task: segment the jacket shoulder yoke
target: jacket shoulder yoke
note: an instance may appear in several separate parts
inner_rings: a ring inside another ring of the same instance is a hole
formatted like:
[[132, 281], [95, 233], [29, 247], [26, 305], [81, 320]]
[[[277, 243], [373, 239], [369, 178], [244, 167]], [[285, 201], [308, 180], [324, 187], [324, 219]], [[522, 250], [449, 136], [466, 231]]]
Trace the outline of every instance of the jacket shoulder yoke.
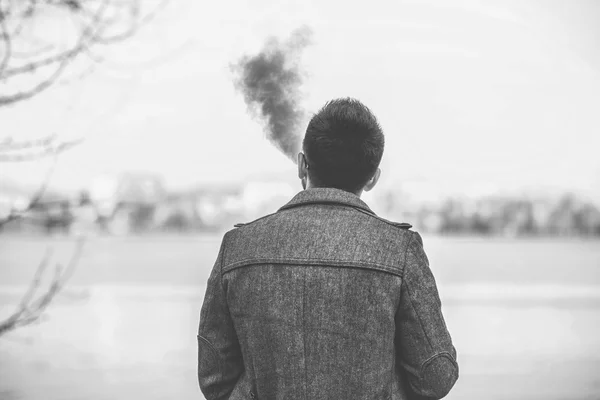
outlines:
[[233, 226], [236, 228], [239, 228], [253, 223], [268, 217], [273, 215], [276, 213], [271, 213], [258, 218], [252, 221], [245, 223], [237, 223]]
[[368, 212], [360, 208], [354, 207], [354, 209], [381, 221], [393, 226], [406, 230], [412, 228], [412, 225], [408, 223], [402, 222], [396, 222], [390, 221], [377, 215], [373, 213]]
[[[403, 222], [393, 222], [371, 213], [357, 207], [353, 207], [354, 209], [372, 217], [388, 224], [396, 227], [401, 229], [408, 230], [412, 228], [411, 224]], [[273, 215], [277, 213], [271, 213], [246, 223], [237, 223], [233, 226], [236, 228], [239, 228], [253, 223]]]

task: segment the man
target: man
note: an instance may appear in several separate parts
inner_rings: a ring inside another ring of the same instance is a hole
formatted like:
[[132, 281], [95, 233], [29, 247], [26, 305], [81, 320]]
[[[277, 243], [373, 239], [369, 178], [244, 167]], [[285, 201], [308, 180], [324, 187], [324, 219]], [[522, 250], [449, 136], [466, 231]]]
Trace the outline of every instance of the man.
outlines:
[[380, 176], [379, 164], [384, 150], [384, 136], [375, 116], [356, 99], [338, 99], [328, 103], [310, 120], [303, 143], [303, 153], [298, 154], [298, 172], [304, 189], [277, 212], [225, 233], [216, 262], [209, 278], [200, 317], [198, 337], [198, 375], [201, 390], [207, 399], [440, 399], [448, 393], [458, 378], [456, 353], [444, 321], [436, 285], [418, 233], [408, 230], [410, 225], [390, 222], [375, 215], [360, 198], [363, 191], [372, 190]]

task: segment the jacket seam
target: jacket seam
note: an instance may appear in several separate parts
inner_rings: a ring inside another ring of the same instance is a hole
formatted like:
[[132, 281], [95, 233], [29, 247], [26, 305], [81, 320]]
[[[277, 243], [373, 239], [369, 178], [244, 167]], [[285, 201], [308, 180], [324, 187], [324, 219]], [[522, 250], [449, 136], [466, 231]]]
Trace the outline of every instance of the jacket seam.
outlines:
[[219, 366], [219, 370], [220, 379], [222, 379], [223, 378], [224, 364], [223, 360], [220, 354], [209, 340], [203, 336], [199, 334], [197, 336], [199, 340], [201, 340], [207, 344], [210, 351], [212, 351], [216, 357], [218, 361]]
[[235, 225], [239, 225], [239, 228], [252, 224], [268, 217], [272, 216], [277, 213], [276, 212], [274, 213], [268, 214], [258, 218], [249, 222], [237, 224]]
[[303, 350], [304, 372], [304, 399], [308, 399], [308, 391], [307, 368], [306, 333], [306, 317], [305, 313], [306, 309], [306, 270], [304, 270], [303, 278], [303, 291], [302, 314], [302, 326]]
[[[218, 268], [219, 278], [219, 285], [220, 290], [224, 292], [223, 281], [223, 271], [224, 253], [227, 236], [227, 234], [225, 234], [222, 241], [215, 264], [214, 268]], [[208, 313], [208, 309], [202, 309], [200, 317], [201, 321], [206, 318], [206, 313]], [[217, 264], [218, 261], [218, 266]]]
[[399, 226], [399, 224], [393, 222], [379, 216], [369, 208], [365, 208], [364, 206], [343, 202], [331, 201], [312, 201], [310, 202], [300, 203], [291, 205], [287, 205], [280, 208], [278, 212], [289, 210], [300, 206], [317, 205], [330, 205], [350, 208], [382, 222], [398, 229], [405, 230], [412, 228], [412, 225], [408, 224], [405, 226]]
[[435, 360], [442, 357], [450, 360], [454, 368], [458, 369], [457, 363], [453, 356], [448, 351], [445, 351], [434, 354], [422, 363], [419, 373], [419, 384], [423, 390], [423, 381], [425, 378], [425, 369]]
[[411, 244], [414, 237], [414, 235], [411, 235], [406, 247], [404, 258], [403, 266], [402, 271], [403, 279], [404, 277], [405, 272], [407, 265], [407, 258], [410, 247]]
[[[387, 400], [388, 400], [392, 399], [394, 391], [394, 381], [397, 362], [397, 354], [398, 348], [397, 350], [395, 343], [395, 339], [394, 342], [394, 352], [393, 363], [392, 367], [390, 371], [390, 380], [389, 393], [386, 399]], [[396, 334], [395, 332], [394, 337]]]
[[418, 313], [413, 301], [412, 297], [410, 295], [410, 291], [408, 285], [408, 284], [405, 279], [404, 281], [406, 285], [407, 296], [408, 295], [409, 296], [411, 307], [412, 307], [414, 311], [422, 331], [427, 340], [428, 343], [431, 349], [433, 349], [433, 344], [432, 346], [431, 340], [425, 329], [419, 313]]
[[309, 200], [291, 204], [287, 204], [281, 207], [278, 211], [283, 211], [302, 206], [319, 205], [334, 205], [359, 209], [374, 216], [374, 212], [366, 205], [354, 204], [341, 200]]
[[351, 207], [360, 212], [378, 220], [394, 227], [401, 230], [407, 230], [411, 228], [412, 226], [407, 227], [405, 228], [400, 226], [393, 222], [379, 216], [374, 213], [368, 211], [359, 207], [351, 206]]
[[223, 241], [219, 256], [220, 256], [220, 262], [219, 269], [220, 281], [221, 289], [224, 294], [223, 279], [223, 267], [225, 256], [225, 251], [227, 239], [227, 234], [225, 234], [223, 238]]
[[441, 357], [445, 357], [449, 359], [453, 364], [456, 368], [458, 366], [457, 365], [456, 361], [452, 355], [449, 351], [444, 351], [436, 353], [427, 359], [422, 363], [421, 370], [422, 371], [437, 358]]
[[220, 355], [214, 346], [208, 339], [203, 336], [199, 334], [197, 335], [198, 339], [201, 339], [208, 344], [209, 348], [218, 356]]
[[[427, 340], [428, 344], [432, 350], [434, 348], [429, 337], [422, 321], [421, 316], [418, 312], [416, 307], [415, 307], [413, 299], [410, 293], [409, 285], [407, 279], [403, 279], [404, 284], [405, 283], [407, 294], [409, 298], [411, 306], [414, 311], [422, 331]], [[406, 275], [406, 269], [408, 265], [406, 261], [407, 260], [407, 256], [409, 252], [416, 256], [410, 248], [410, 243], [411, 245], [414, 235], [412, 235], [407, 247], [407, 250], [405, 254], [404, 275]]]
[[375, 263], [363, 263], [350, 260], [345, 261], [335, 260], [314, 259], [304, 258], [287, 257], [283, 259], [276, 258], [249, 258], [234, 262], [225, 266], [222, 273], [224, 274], [238, 268], [252, 265], [263, 264], [283, 264], [288, 265], [298, 263], [304, 265], [312, 265], [328, 267], [346, 267], [361, 268], [373, 270], [378, 270], [398, 276], [402, 277], [402, 271], [400, 271], [396, 268], [381, 264]]

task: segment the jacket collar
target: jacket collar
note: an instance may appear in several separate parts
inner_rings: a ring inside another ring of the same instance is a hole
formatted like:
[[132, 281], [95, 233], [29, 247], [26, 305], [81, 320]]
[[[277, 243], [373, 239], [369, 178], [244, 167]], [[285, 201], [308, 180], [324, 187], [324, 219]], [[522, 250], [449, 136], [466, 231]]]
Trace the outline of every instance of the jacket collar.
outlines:
[[310, 188], [300, 192], [293, 197], [291, 201], [279, 209], [280, 211], [300, 206], [312, 204], [334, 204], [353, 207], [360, 209], [374, 215], [376, 214], [369, 208], [367, 204], [363, 201], [355, 194], [338, 189], [332, 188]]

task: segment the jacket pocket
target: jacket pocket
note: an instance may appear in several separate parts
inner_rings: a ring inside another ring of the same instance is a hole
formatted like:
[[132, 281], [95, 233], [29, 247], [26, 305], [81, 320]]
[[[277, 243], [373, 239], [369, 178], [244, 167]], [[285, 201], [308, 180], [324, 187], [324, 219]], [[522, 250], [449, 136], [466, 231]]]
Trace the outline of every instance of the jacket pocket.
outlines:
[[247, 374], [245, 370], [236, 383], [230, 395], [229, 400], [248, 400], [252, 399], [254, 400], [258, 399], [255, 388], [251, 380]]
[[223, 376], [222, 361], [218, 352], [209, 340], [200, 335], [197, 335], [198, 341], [198, 376], [202, 383], [203, 380], [210, 381], [221, 380]]

